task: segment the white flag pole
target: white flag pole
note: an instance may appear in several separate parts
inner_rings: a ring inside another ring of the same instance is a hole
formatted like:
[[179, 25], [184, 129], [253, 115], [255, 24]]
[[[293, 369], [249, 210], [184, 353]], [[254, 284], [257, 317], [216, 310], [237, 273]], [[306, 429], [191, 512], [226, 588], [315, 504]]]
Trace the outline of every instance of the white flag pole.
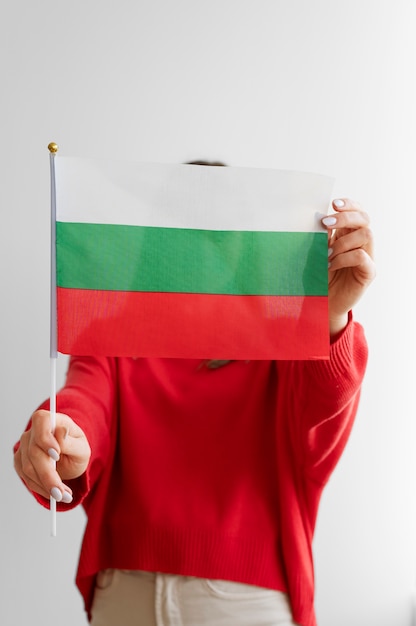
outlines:
[[[56, 198], [55, 175], [55, 156], [58, 150], [58, 146], [54, 143], [49, 143], [48, 148], [50, 155], [51, 204], [51, 275], [50, 304], [50, 409], [51, 431], [54, 432], [56, 425], [56, 378], [57, 352], [57, 314], [56, 291]], [[51, 536], [56, 537], [56, 501], [51, 495], [50, 500], [51, 524]], [[50, 459], [54, 466], [56, 469], [56, 461]]]

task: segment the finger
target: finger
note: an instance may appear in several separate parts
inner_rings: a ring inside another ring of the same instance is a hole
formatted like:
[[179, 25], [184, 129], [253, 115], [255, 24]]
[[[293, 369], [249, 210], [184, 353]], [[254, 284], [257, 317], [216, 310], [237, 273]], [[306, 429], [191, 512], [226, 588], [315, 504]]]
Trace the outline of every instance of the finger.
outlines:
[[30, 490], [48, 498], [52, 495], [57, 501], [63, 501], [66, 503], [72, 502], [72, 490], [62, 482], [51, 459], [40, 450], [38, 451], [39, 457], [37, 459], [37, 454], [32, 450], [30, 458], [25, 452], [24, 447], [20, 447], [15, 455], [14, 462], [15, 468], [18, 474]]
[[31, 463], [36, 474], [36, 481], [47, 493], [52, 495], [57, 501], [61, 501], [64, 492], [70, 490], [63, 482], [57, 470], [56, 463], [52, 458], [39, 447], [34, 447], [29, 461]]
[[51, 428], [50, 411], [36, 411], [32, 417], [32, 426], [31, 431], [34, 442], [43, 450], [48, 453], [50, 457], [56, 461], [59, 461], [63, 446], [67, 445], [71, 438], [83, 436], [83, 432], [66, 414], [56, 413], [56, 425], [53, 434]]
[[[43, 410], [38, 410], [32, 415], [30, 432], [33, 442], [39, 447], [47, 453], [51, 450], [51, 455], [53, 455], [52, 449], [55, 451], [55, 461], [60, 454], [60, 448], [59, 443], [52, 430], [51, 415], [49, 411]], [[61, 416], [57, 413], [56, 418], [57, 422]]]
[[322, 224], [330, 231], [334, 229], [358, 229], [369, 225], [369, 216], [363, 211], [349, 210], [326, 216], [321, 220]]
[[329, 263], [329, 271], [332, 272], [346, 268], [355, 269], [356, 278], [364, 285], [368, 285], [375, 277], [375, 265], [370, 255], [362, 248], [358, 248], [338, 255]]
[[332, 206], [334, 210], [338, 212], [356, 210], [354, 211], [364, 212], [362, 207], [360, 203], [356, 201], [349, 198], [337, 198], [332, 201]]
[[353, 249], [364, 248], [366, 251], [371, 253], [372, 249], [373, 237], [371, 229], [368, 227], [364, 227], [356, 230], [352, 230], [341, 236], [337, 237], [335, 236], [330, 239], [328, 251], [328, 258], [332, 259], [339, 254], [341, 254]]
[[61, 460], [58, 464], [58, 469], [63, 479], [76, 478], [85, 472], [91, 456], [91, 449], [83, 431], [73, 422], [72, 422], [63, 434], [61, 438], [61, 432], [56, 433], [61, 449]]
[[70, 488], [63, 483], [56, 469], [56, 461], [59, 455], [60, 446], [51, 433], [50, 419], [48, 411], [38, 411], [32, 417], [31, 429], [22, 435], [19, 448], [15, 456], [15, 466], [18, 474], [31, 490], [48, 498], [52, 491], [55, 498], [59, 501], [63, 499], [66, 503], [72, 500]]
[[32, 464], [28, 461], [27, 457], [24, 459], [21, 446], [17, 451], [14, 456], [14, 466], [16, 471], [19, 476], [30, 490], [39, 494], [46, 498], [50, 496], [38, 481], [37, 476]]

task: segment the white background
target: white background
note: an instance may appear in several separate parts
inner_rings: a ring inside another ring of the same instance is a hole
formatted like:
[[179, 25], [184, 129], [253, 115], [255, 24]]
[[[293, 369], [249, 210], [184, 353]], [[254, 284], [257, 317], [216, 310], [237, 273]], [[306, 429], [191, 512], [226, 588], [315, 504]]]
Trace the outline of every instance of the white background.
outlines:
[[[378, 277], [354, 313], [366, 328], [370, 349], [370, 359], [357, 422], [346, 450], [323, 496], [314, 545], [317, 583], [316, 602], [319, 626], [410, 626], [416, 574], [414, 355], [415, 337], [412, 298], [414, 284], [416, 100], [415, 91], [415, 46], [416, 6], [413, 0], [242, 0], [82, 0], [3, 0], [0, 23], [1, 105], [1, 306], [0, 310], [2, 430], [1, 447], [0, 578], [1, 582], [0, 623], [4, 626], [31, 624], [70, 626], [86, 624], [80, 597], [73, 582], [85, 517], [81, 509], [58, 516], [58, 537], [49, 537], [49, 515], [27, 493], [12, 470], [12, 448], [37, 404], [49, 394], [49, 141], [57, 141], [62, 154], [124, 158], [177, 163], [192, 159], [221, 159], [231, 165], [307, 170], [336, 177], [335, 196], [348, 195], [361, 201], [371, 215], [377, 247]], [[67, 362], [59, 360], [60, 382]]]

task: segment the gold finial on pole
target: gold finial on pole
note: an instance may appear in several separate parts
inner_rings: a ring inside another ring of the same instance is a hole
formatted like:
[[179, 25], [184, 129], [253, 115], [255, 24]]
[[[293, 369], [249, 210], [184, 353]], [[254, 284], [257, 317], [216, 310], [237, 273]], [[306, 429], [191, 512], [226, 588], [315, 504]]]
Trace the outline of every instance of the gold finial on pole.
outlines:
[[48, 149], [50, 153], [56, 153], [58, 150], [58, 145], [56, 143], [52, 142], [48, 144]]

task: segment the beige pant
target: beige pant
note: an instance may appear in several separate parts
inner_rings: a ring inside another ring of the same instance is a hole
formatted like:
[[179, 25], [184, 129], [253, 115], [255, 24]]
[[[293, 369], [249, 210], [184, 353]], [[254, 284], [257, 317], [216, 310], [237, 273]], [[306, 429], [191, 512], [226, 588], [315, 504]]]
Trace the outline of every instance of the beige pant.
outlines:
[[136, 571], [132, 572], [112, 569], [103, 571], [98, 576], [93, 605], [91, 626], [293, 626], [289, 603], [286, 594], [280, 592], [244, 584], [224, 581]]

